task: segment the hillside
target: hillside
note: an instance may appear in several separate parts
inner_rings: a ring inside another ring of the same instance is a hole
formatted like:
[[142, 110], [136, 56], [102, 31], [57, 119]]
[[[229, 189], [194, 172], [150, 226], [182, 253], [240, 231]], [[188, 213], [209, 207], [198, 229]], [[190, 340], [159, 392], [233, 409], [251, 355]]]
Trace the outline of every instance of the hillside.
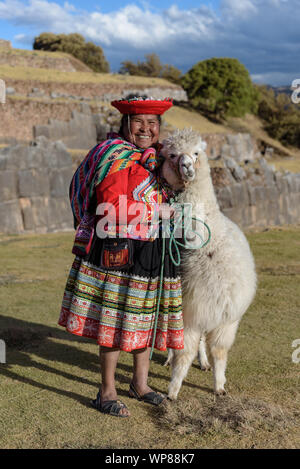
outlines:
[[5, 65], [11, 67], [23, 67], [27, 68], [50, 69], [67, 72], [91, 72], [90, 68], [71, 55], [59, 52], [33, 51], [17, 49], [13, 49], [6, 47], [1, 47], [0, 43], [0, 65]]

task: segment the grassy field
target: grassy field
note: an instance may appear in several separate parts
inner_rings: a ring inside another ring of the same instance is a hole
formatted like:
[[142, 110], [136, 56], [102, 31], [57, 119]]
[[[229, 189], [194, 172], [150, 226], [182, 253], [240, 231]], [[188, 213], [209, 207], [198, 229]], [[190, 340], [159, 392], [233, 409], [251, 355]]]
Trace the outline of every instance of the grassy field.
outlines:
[[[130, 419], [118, 419], [100, 414], [89, 406], [90, 399], [95, 397], [99, 384], [98, 348], [92, 341], [71, 335], [57, 325], [57, 321], [65, 282], [72, 259], [71, 249], [73, 233], [63, 233], [39, 235], [0, 236], [0, 247], [2, 266], [0, 277], [0, 337], [6, 341], [6, 364], [0, 364], [1, 375], [0, 418], [0, 448], [7, 448], [212, 448], [300, 448], [299, 421], [299, 375], [300, 365], [292, 362], [292, 342], [300, 337], [299, 317], [300, 243], [300, 226], [294, 226], [247, 234], [256, 259], [259, 282], [256, 298], [241, 323], [234, 346], [230, 352], [227, 375], [227, 397], [215, 398], [212, 392], [212, 372], [201, 372], [196, 361], [191, 368], [177, 400], [158, 409], [127, 397], [132, 368], [132, 354], [122, 353], [117, 369], [118, 393], [131, 410]], [[166, 393], [171, 370], [162, 366], [167, 354], [154, 352], [150, 370], [150, 385]]]

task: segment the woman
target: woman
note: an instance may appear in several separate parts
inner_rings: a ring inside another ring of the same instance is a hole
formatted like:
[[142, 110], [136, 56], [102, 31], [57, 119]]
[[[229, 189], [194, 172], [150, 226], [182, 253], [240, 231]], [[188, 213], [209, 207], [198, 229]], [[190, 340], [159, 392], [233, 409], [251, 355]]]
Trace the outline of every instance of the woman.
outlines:
[[125, 404], [118, 400], [115, 384], [115, 372], [119, 355], [121, 350], [133, 353], [133, 375], [128, 396], [158, 406], [166, 397], [152, 390], [148, 385], [149, 358], [153, 338], [158, 351], [170, 348], [183, 349], [183, 329], [180, 276], [171, 261], [167, 249], [165, 254], [162, 291], [156, 331], [154, 326], [158, 294], [162, 252], [162, 242], [155, 224], [159, 217], [172, 216], [172, 208], [163, 204], [169, 197], [159, 181], [156, 170], [160, 162], [158, 157], [159, 147], [160, 116], [173, 105], [170, 99], [158, 100], [136, 98], [111, 102], [123, 115], [119, 134], [109, 135], [109, 139], [93, 148], [74, 174], [70, 192], [75, 224], [79, 224], [73, 250], [76, 256], [67, 281], [59, 323], [72, 333], [96, 339], [100, 347], [100, 357], [102, 381], [97, 397], [92, 403], [94, 407], [104, 413], [126, 418], [131, 414]]

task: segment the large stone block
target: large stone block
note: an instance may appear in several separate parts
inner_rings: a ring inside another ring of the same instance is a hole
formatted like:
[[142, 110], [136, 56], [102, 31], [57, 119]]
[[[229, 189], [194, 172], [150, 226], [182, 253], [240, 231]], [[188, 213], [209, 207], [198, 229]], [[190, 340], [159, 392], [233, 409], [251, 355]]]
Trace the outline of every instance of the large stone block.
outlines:
[[235, 180], [239, 182], [246, 178], [246, 174], [245, 170], [232, 158], [230, 157], [225, 157], [224, 160], [226, 166], [231, 172]]
[[0, 201], [7, 201], [18, 198], [17, 191], [17, 176], [15, 171], [11, 170], [3, 170], [5, 171], [0, 171]]
[[221, 209], [232, 208], [234, 204], [234, 201], [232, 193], [230, 186], [225, 186], [227, 187], [220, 188], [218, 189], [217, 194], [217, 198]]
[[17, 170], [24, 170], [28, 168], [28, 161], [30, 149], [30, 147], [23, 145], [19, 145], [18, 143], [18, 145], [10, 147], [9, 147], [7, 152], [5, 156], [6, 160], [6, 169]]
[[60, 229], [73, 229], [73, 218], [72, 213], [68, 199], [65, 197], [58, 197], [49, 199], [49, 209], [48, 214], [49, 218], [48, 223], [48, 230], [52, 231]]
[[242, 227], [243, 219], [243, 208], [241, 207], [232, 207], [234, 208], [230, 208], [222, 210], [222, 211], [224, 214], [226, 216], [239, 226]]
[[13, 234], [22, 233], [24, 229], [23, 220], [20, 207], [18, 200], [9, 201], [0, 203], [0, 233], [9, 233]]
[[270, 198], [265, 201], [265, 209], [266, 223], [268, 226], [271, 225], [279, 225], [280, 223], [280, 218], [279, 214], [280, 214], [279, 202], [278, 197], [274, 199]]
[[49, 176], [50, 188], [50, 193], [51, 197], [64, 197], [68, 198], [69, 192], [69, 188], [70, 184], [73, 174], [72, 167], [66, 167], [64, 168], [56, 169], [52, 169]]
[[34, 232], [43, 228], [46, 233], [48, 225], [49, 219], [48, 215], [49, 197], [32, 197], [30, 198], [21, 198], [20, 201], [24, 222], [24, 228], [26, 231], [30, 231]]
[[45, 196], [49, 196], [50, 190], [49, 177], [47, 168], [41, 168], [39, 169], [24, 170], [18, 172], [19, 182], [19, 196], [22, 197]]
[[37, 125], [33, 126], [33, 138], [35, 139], [41, 136], [43, 136], [50, 140], [51, 136], [51, 129], [49, 125]]
[[53, 144], [51, 152], [51, 158], [49, 158], [49, 166], [52, 167], [62, 168], [65, 167], [72, 166], [72, 158], [66, 147], [63, 142], [59, 141], [58, 141]]
[[243, 228], [252, 227], [254, 222], [253, 219], [251, 207], [250, 205], [246, 206], [245, 206], [242, 212], [242, 216], [241, 225]]
[[235, 207], [240, 206], [244, 206], [248, 204], [249, 204], [249, 197], [247, 188], [245, 184], [239, 183], [237, 183], [231, 186], [231, 190], [233, 197], [233, 206]]
[[231, 157], [237, 161], [251, 161], [255, 160], [256, 156], [256, 151], [250, 134], [244, 133], [240, 133], [236, 134], [230, 134], [226, 135], [227, 143], [222, 146], [221, 151], [221, 155], [225, 157]]
[[265, 184], [270, 185], [274, 183], [274, 172], [267, 162], [264, 158], [260, 158], [258, 161], [260, 167], [264, 177]]

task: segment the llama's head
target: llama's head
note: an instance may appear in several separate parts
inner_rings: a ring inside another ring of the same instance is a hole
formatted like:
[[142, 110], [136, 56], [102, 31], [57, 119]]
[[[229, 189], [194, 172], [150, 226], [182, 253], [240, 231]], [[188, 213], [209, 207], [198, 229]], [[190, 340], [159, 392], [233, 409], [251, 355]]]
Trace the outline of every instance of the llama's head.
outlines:
[[206, 158], [205, 150], [206, 148], [206, 142], [203, 141], [199, 133], [190, 128], [185, 128], [181, 130], [177, 130], [162, 142], [163, 146], [161, 153], [165, 158], [165, 161], [163, 167], [163, 175], [172, 187], [176, 189], [182, 188], [188, 182], [192, 181], [195, 177], [195, 167], [201, 158]]

